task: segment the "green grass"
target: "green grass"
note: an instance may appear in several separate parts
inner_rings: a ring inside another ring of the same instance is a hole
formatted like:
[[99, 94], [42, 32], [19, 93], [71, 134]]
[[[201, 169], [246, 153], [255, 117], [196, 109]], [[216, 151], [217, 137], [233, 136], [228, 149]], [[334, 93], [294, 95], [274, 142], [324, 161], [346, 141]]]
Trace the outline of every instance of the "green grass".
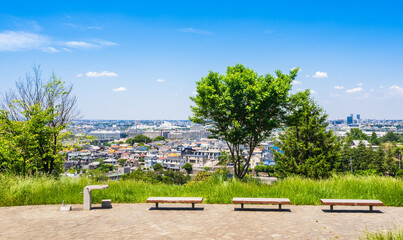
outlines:
[[[203, 197], [205, 203], [232, 203], [232, 197], [282, 197], [289, 198], [292, 204], [301, 205], [319, 205], [321, 198], [379, 199], [387, 206], [403, 206], [403, 180], [390, 177], [368, 176], [357, 177], [351, 176], [337, 176], [323, 180], [316, 180], [297, 177], [290, 177], [270, 185], [249, 182], [247, 183], [235, 180], [224, 181], [215, 178], [202, 182], [192, 182], [182, 186], [176, 185], [154, 184], [131, 180], [119, 181], [108, 181], [109, 189], [93, 191], [93, 203], [100, 203], [102, 199], [111, 199], [113, 203], [144, 203], [149, 196], [186, 196]], [[82, 190], [91, 181], [87, 178], [73, 178], [63, 177], [58, 180], [46, 177], [39, 177], [25, 178], [0, 175], [0, 206], [51, 204], [60, 204], [64, 199], [67, 204], [81, 204], [83, 200]], [[91, 184], [101, 184], [92, 181]]]
[[403, 240], [403, 228], [399, 228], [401, 229], [390, 230], [386, 232], [381, 232], [373, 233], [367, 232], [365, 233], [365, 237], [361, 237], [360, 239], [365, 240]]

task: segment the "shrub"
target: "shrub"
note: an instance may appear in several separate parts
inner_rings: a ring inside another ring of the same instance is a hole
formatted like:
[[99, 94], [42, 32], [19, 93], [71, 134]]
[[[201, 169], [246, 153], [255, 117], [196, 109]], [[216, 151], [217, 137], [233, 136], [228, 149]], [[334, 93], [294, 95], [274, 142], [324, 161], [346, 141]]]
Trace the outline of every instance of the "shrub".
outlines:
[[209, 171], [211, 168], [207, 166], [205, 167], [204, 168], [205, 171]]
[[403, 169], [401, 169], [397, 171], [395, 175], [396, 177], [403, 178]]
[[183, 165], [182, 168], [183, 170], [184, 168], [189, 175], [191, 173], [193, 169], [192, 170], [192, 165], [189, 163], [187, 163]]
[[142, 181], [150, 183], [158, 183], [173, 184], [177, 184], [181, 185], [184, 184], [190, 180], [190, 176], [186, 176], [182, 173], [178, 171], [169, 170], [151, 171], [143, 171], [139, 169], [134, 171], [133, 172], [122, 176], [122, 180], [127, 180], [131, 179], [139, 181]]
[[154, 171], [158, 171], [164, 169], [164, 168], [160, 163], [156, 163], [153, 167]]
[[383, 174], [376, 171], [378, 170], [372, 169], [368, 169], [366, 170], [358, 170], [354, 171], [354, 175], [361, 176], [371, 176], [373, 175], [380, 176]]
[[229, 178], [230, 172], [227, 168], [219, 168], [213, 173], [213, 177], [222, 179], [224, 181], [228, 179]]
[[212, 173], [205, 171], [202, 171], [198, 172], [196, 176], [193, 179], [193, 181], [205, 181], [209, 179], [212, 175]]

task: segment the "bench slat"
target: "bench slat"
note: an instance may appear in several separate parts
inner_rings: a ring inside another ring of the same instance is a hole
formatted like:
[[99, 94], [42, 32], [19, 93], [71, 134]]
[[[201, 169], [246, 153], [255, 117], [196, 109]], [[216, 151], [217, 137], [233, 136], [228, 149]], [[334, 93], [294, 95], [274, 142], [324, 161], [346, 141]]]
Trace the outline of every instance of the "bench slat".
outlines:
[[321, 199], [321, 203], [324, 205], [336, 205], [355, 206], [383, 206], [383, 202], [382, 202], [378, 200], [357, 199]]
[[149, 197], [146, 202], [149, 203], [202, 203], [203, 199], [202, 197]]
[[236, 204], [243, 204], [241, 203], [250, 204], [280, 204], [285, 205], [290, 204], [290, 200], [287, 198], [233, 198], [233, 203]]

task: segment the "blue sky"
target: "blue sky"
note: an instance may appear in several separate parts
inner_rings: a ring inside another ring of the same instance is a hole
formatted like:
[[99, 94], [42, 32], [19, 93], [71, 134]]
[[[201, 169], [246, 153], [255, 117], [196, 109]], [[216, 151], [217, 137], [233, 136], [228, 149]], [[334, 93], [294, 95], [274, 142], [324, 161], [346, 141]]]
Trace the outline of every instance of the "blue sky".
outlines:
[[126, 1], [39, 1], [6, 1], [0, 9], [0, 75], [1, 93], [13, 87], [16, 80], [25, 76], [35, 64], [42, 67], [43, 77], [48, 77], [52, 71], [65, 81], [74, 85], [82, 118], [89, 119], [187, 119], [190, 114], [191, 97], [195, 90], [195, 82], [212, 70], [224, 73], [227, 66], [241, 63], [261, 74], [272, 73], [277, 69], [286, 72], [297, 66], [302, 69], [293, 87], [294, 92], [305, 89], [311, 89], [313, 96], [326, 111], [331, 119], [344, 118], [351, 113], [360, 113], [363, 118], [390, 119], [403, 119], [403, 13], [403, 3], [396, 1], [242, 1], [142, 1], [130, 3]]

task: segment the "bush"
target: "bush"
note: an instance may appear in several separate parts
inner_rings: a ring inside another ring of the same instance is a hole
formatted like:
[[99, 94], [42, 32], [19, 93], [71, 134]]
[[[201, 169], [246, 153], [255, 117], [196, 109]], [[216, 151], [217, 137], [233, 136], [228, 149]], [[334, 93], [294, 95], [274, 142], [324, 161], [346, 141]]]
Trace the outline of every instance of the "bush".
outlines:
[[158, 171], [164, 169], [164, 168], [160, 163], [156, 163], [153, 167], [154, 171]]
[[209, 171], [211, 168], [206, 166], [207, 167], [204, 167], [205, 172], [206, 171]]
[[373, 169], [368, 169], [366, 170], [358, 170], [354, 171], [354, 175], [361, 176], [371, 176], [373, 175], [378, 176], [382, 176], [382, 173], [377, 172], [377, 170]]
[[397, 171], [395, 175], [396, 177], [403, 178], [403, 169], [401, 169]]
[[213, 173], [213, 177], [218, 178], [224, 181], [228, 179], [230, 174], [230, 171], [226, 168], [219, 168]]
[[151, 171], [143, 171], [139, 169], [134, 171], [133, 172], [122, 176], [122, 180], [129, 180], [129, 179], [151, 183], [158, 183], [173, 184], [180, 185], [184, 184], [190, 180], [190, 176], [186, 176], [182, 173], [178, 171], [169, 170]]
[[183, 165], [182, 168], [183, 170], [184, 168], [189, 175], [191, 173], [193, 169], [192, 170], [192, 165], [189, 163], [187, 163]]
[[212, 175], [212, 173], [205, 171], [202, 171], [198, 172], [196, 176], [193, 179], [193, 181], [205, 181], [209, 179]]

